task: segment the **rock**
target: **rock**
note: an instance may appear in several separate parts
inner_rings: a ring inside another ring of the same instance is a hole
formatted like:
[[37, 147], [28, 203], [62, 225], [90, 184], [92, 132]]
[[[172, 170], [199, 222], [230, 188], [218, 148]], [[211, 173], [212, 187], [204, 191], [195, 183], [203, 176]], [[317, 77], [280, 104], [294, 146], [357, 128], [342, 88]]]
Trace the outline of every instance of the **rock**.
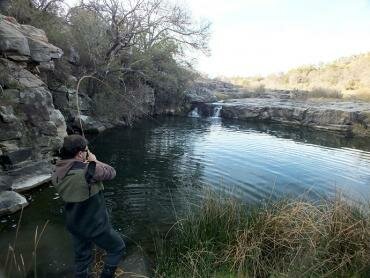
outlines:
[[8, 104], [10, 101], [10, 103], [15, 104], [19, 103], [20, 97], [20, 91], [16, 89], [7, 89], [3, 90], [3, 98], [7, 100]]
[[7, 77], [3, 82], [6, 89], [16, 89], [20, 90], [26, 88], [32, 88], [46, 86], [44, 82], [30, 72], [19, 65], [9, 60], [0, 57], [0, 72], [6, 73]]
[[67, 129], [66, 123], [64, 117], [60, 111], [55, 109], [52, 110], [48, 112], [50, 112], [50, 119], [55, 125], [57, 129], [57, 136], [61, 138], [63, 138], [68, 135], [66, 131]]
[[52, 90], [53, 100], [54, 106], [58, 109], [64, 109], [68, 107], [69, 107], [69, 103], [68, 92], [61, 91], [57, 90]]
[[44, 42], [48, 43], [48, 39], [44, 30], [40, 29], [30, 25], [24, 25], [26, 24], [22, 25], [20, 31], [25, 37]]
[[29, 57], [35, 62], [49, 62], [53, 59], [58, 59], [62, 57], [63, 51], [59, 48], [49, 43], [45, 33], [43, 30], [27, 25], [22, 25], [16, 22], [12, 22], [8, 20], [4, 20], [4, 16], [0, 20], [0, 52], [10, 55], [15, 61], [27, 61]]
[[[221, 112], [221, 117], [226, 118], [233, 118], [245, 120], [262, 120], [273, 121], [290, 124], [295, 124], [313, 127], [315, 128], [350, 133], [354, 125], [359, 124], [366, 126], [366, 122], [369, 120], [369, 116], [358, 116], [361, 115], [370, 115], [370, 104], [363, 102], [327, 101], [309, 101], [289, 100], [277, 98], [268, 99], [254, 98], [230, 100], [222, 104], [223, 108]], [[215, 103], [212, 105], [220, 105], [220, 103]]]
[[0, 131], [1, 129], [0, 136], [0, 142], [9, 140], [13, 140], [22, 138], [22, 133], [24, 130], [22, 125], [20, 122], [10, 123], [4, 123], [0, 122]]
[[22, 148], [20, 149], [3, 153], [0, 157], [0, 164], [5, 165], [14, 165], [21, 162], [25, 161], [31, 157], [32, 152], [31, 148]]
[[16, 169], [12, 170], [6, 172], [7, 176], [11, 178], [11, 189], [18, 192], [22, 192], [36, 187], [41, 185], [49, 181], [50, 181], [52, 172], [51, 165], [46, 161], [38, 161], [34, 162], [29, 162], [21, 167]]
[[38, 67], [39, 70], [42, 71], [53, 71], [55, 69], [55, 65], [53, 61], [48, 61], [50, 62], [40, 62], [39, 66]]
[[0, 192], [0, 215], [13, 213], [27, 206], [28, 204], [26, 198], [19, 194], [13, 191], [2, 191], [4, 192]]
[[39, 186], [48, 182], [51, 180], [51, 174], [44, 174], [36, 175], [37, 174], [30, 176], [23, 176], [15, 181], [14, 180], [11, 189], [17, 192], [23, 192]]
[[7, 58], [16, 62], [26, 62], [30, 60], [30, 57], [26, 56], [14, 55], [7, 55]]
[[10, 190], [11, 188], [11, 186], [12, 182], [10, 177], [9, 176], [1, 175], [0, 176], [0, 192], [7, 190]]
[[213, 92], [209, 88], [200, 86], [199, 84], [196, 84], [186, 92], [186, 95], [189, 101], [193, 103], [204, 103], [213, 102], [217, 101], [217, 99]]
[[1, 148], [4, 152], [14, 151], [19, 149], [17, 142], [11, 141], [1, 141], [0, 144], [0, 150]]
[[38, 40], [32, 37], [28, 37], [28, 41], [29, 45], [30, 53], [32, 60], [36, 62], [48, 62], [52, 60], [53, 59], [58, 59], [62, 57], [63, 53], [63, 51], [59, 48], [51, 44], [44, 41]]
[[12, 123], [17, 121], [17, 117], [14, 115], [14, 111], [12, 107], [10, 106], [0, 106], [0, 120], [4, 123]]
[[103, 131], [107, 128], [105, 125], [100, 122], [89, 116], [83, 115], [79, 116], [81, 117], [76, 117], [72, 126], [80, 130], [81, 129], [80, 122], [80, 118], [81, 120], [82, 127], [85, 133], [99, 133]]
[[7, 20], [0, 18], [0, 52], [8, 54], [15, 54], [19, 56], [30, 56], [31, 54], [27, 39], [22, 33], [17, 25]]

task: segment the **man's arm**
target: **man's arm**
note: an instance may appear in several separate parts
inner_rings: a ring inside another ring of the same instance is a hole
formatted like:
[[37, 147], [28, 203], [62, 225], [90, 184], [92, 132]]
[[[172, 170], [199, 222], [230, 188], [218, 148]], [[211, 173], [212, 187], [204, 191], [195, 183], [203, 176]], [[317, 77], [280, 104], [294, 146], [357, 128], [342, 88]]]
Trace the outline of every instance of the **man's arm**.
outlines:
[[114, 168], [110, 166], [109, 165], [99, 161], [96, 161], [96, 165], [95, 172], [93, 176], [93, 179], [97, 181], [113, 180], [112, 179], [116, 177], [116, 172]]
[[104, 163], [97, 160], [95, 155], [93, 153], [89, 152], [88, 161], [91, 162], [95, 162], [96, 164], [95, 171], [93, 175], [93, 180], [98, 181], [102, 181], [111, 180], [116, 176], [116, 172], [115, 169], [107, 164]]

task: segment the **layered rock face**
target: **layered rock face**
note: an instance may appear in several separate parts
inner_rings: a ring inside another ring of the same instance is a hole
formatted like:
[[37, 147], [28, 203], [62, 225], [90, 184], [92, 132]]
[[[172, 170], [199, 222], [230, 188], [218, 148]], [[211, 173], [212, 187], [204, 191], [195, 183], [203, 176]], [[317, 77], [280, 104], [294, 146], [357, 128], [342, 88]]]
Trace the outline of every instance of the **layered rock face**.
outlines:
[[253, 121], [270, 121], [311, 127], [331, 131], [341, 132], [349, 136], [370, 136], [370, 104], [369, 102], [322, 99], [311, 99], [301, 100], [296, 98], [293, 91], [284, 91], [282, 90], [259, 93], [249, 93], [244, 95], [249, 95], [254, 97], [244, 98], [230, 99], [218, 102], [214, 102], [213, 98], [218, 92], [227, 93], [231, 96], [238, 95], [243, 96], [243, 93], [238, 87], [230, 87], [230, 84], [221, 82], [210, 81], [208, 82], [198, 82], [191, 92], [188, 93], [189, 99], [192, 104], [191, 110], [196, 108], [200, 116], [208, 117], [213, 115], [216, 107], [223, 107], [219, 112], [222, 118], [229, 118]]
[[220, 108], [220, 118], [237, 119], [249, 121], [268, 121], [279, 122], [284, 124], [305, 126], [325, 130], [339, 132], [349, 136], [361, 136], [366, 137], [370, 136], [370, 103], [358, 101], [321, 100], [307, 100], [303, 101], [286, 98], [280, 98], [276, 96], [271, 98], [257, 98], [233, 99], [222, 102], [204, 103], [193, 103], [192, 109], [196, 108], [201, 116], [206, 117], [213, 116], [216, 107]]
[[44, 31], [31, 26], [18, 24], [13, 18], [5, 17], [0, 15], [0, 54], [4, 58], [0, 58], [0, 195], [0, 212], [12, 212], [16, 209], [25, 205], [24, 199], [14, 193], [4, 192], [11, 190], [20, 192], [38, 185], [50, 179], [51, 169], [50, 162], [56, 150], [60, 148], [64, 136], [66, 136], [66, 124], [63, 116], [59, 110], [55, 109], [51, 92], [39, 77], [40, 70], [50, 70], [54, 68], [53, 60], [60, 58], [63, 54], [62, 50], [49, 43]]
[[249, 99], [232, 100], [222, 104], [221, 116], [224, 118], [233, 118], [245, 120], [253, 120], [274, 121], [283, 123], [307, 126], [316, 128], [342, 132], [349, 135], [357, 135], [370, 136], [370, 104], [362, 102], [330, 101], [301, 101], [295, 100], [274, 98], [268, 99], [249, 98]]

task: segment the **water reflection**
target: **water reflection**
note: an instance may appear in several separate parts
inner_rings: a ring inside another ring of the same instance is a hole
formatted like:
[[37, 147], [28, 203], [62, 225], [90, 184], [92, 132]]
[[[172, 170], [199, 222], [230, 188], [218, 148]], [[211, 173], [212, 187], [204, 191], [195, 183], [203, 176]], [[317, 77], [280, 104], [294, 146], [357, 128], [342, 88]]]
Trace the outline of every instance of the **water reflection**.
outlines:
[[201, 198], [199, 188], [209, 187], [219, 191], [226, 191], [249, 202], [255, 202], [265, 198], [277, 198], [288, 194], [295, 196], [303, 194], [310, 198], [319, 198], [335, 195], [338, 190], [350, 191], [354, 198], [369, 194], [368, 188], [370, 177], [368, 170], [370, 165], [369, 142], [364, 139], [349, 139], [340, 135], [306, 128], [292, 127], [275, 124], [227, 121], [213, 118], [167, 118], [152, 122], [145, 122], [134, 128], [117, 129], [111, 130], [92, 140], [92, 147], [98, 157], [116, 167], [118, 173], [116, 179], [107, 185], [107, 193], [115, 225], [135, 239], [147, 239], [153, 230], [168, 228], [173, 222], [174, 213], [180, 213], [189, 200], [195, 201]]

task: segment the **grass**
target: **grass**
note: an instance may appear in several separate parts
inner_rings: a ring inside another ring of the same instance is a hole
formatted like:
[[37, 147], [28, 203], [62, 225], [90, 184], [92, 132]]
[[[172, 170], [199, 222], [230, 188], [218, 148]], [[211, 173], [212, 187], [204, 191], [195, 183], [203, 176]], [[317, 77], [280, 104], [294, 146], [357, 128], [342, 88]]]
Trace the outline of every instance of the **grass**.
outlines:
[[[0, 265], [4, 273], [5, 277], [30, 277], [31, 273], [33, 277], [38, 277], [37, 272], [37, 250], [41, 239], [43, 235], [48, 224], [49, 220], [46, 221], [40, 231], [38, 226], [36, 226], [33, 241], [32, 262], [25, 262], [24, 255], [17, 246], [17, 242], [23, 214], [23, 207], [17, 224], [16, 234], [15, 232], [14, 242], [9, 244], [6, 257], [4, 262]], [[0, 272], [0, 277], [2, 277], [1, 274]]]
[[310, 201], [286, 199], [267, 203], [256, 206], [249, 206], [234, 199], [214, 196], [208, 196], [200, 207], [195, 206], [179, 219], [163, 238], [156, 243], [157, 260], [156, 277], [317, 277], [370, 277], [370, 220], [368, 212], [359, 207], [348, 204], [338, 196], [337, 200], [316, 202]]
[[334, 89], [318, 87], [315, 87], [308, 91], [305, 91], [293, 90], [293, 98], [300, 99], [319, 98], [326, 98], [341, 99], [343, 98], [343, 94], [339, 91]]

